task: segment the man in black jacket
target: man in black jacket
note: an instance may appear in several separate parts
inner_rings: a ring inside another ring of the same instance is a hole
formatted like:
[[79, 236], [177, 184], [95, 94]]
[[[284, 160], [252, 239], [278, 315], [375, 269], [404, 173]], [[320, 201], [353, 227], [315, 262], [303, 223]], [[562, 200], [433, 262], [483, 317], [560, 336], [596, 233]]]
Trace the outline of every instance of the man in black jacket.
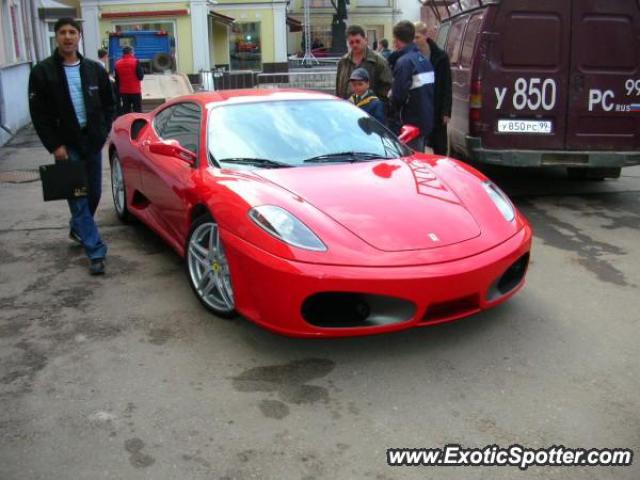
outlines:
[[435, 74], [434, 127], [428, 142], [429, 146], [433, 149], [434, 153], [440, 155], [447, 155], [448, 151], [448, 143], [447, 126], [451, 118], [452, 106], [452, 82], [450, 61], [447, 53], [439, 47], [433, 39], [428, 26], [422, 22], [417, 22], [415, 25], [416, 30], [415, 37], [415, 43], [423, 55], [430, 60], [433, 66]]
[[32, 70], [29, 81], [29, 100], [32, 122], [39, 137], [46, 149], [53, 154], [56, 161], [67, 161], [84, 162], [88, 177], [88, 196], [70, 200], [69, 205], [72, 217], [70, 223], [70, 237], [84, 246], [87, 255], [91, 261], [90, 274], [103, 274], [107, 248], [101, 238], [93, 216], [100, 200], [102, 179], [102, 164], [101, 151], [110, 130], [114, 112], [114, 101], [108, 75], [105, 69], [96, 62], [84, 58], [77, 52], [81, 36], [81, 25], [73, 18], [64, 18], [57, 21], [54, 27], [55, 36], [58, 47], [52, 56], [37, 64]]

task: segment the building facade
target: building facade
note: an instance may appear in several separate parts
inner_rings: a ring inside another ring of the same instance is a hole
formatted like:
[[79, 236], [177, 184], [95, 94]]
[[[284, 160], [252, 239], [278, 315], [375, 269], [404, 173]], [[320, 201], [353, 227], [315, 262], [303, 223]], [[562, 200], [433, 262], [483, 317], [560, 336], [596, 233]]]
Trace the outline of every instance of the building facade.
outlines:
[[81, 3], [85, 34], [85, 47], [89, 56], [95, 56], [97, 49], [108, 45], [109, 32], [133, 30], [164, 30], [174, 38], [176, 66], [179, 72], [190, 74], [217, 67], [239, 70], [278, 71], [286, 61], [286, 0], [257, 0], [250, 2], [227, 0], [212, 2], [205, 0], [192, 0], [180, 2], [160, 0], [112, 0], [83, 0]]
[[27, 93], [29, 75], [33, 63], [42, 60], [50, 55], [55, 47], [55, 39], [53, 28], [56, 19], [63, 16], [76, 17], [76, 10], [74, 6], [52, 0], [0, 0], [0, 146], [7, 142], [16, 131], [30, 122]]
[[[419, 21], [420, 17], [422, 4], [417, 0], [351, 0], [348, 6], [348, 25], [356, 24], [363, 27], [367, 35], [370, 47], [376, 45], [379, 40], [386, 38], [391, 43], [393, 25], [401, 20]], [[310, 0], [311, 28], [311, 38], [316, 46], [322, 45], [328, 49], [332, 48], [331, 24], [335, 11], [330, 0]], [[288, 54], [295, 54], [303, 50], [303, 33], [289, 33], [288, 46]], [[303, 22], [303, 0], [294, 0], [290, 4], [289, 15], [299, 21]]]

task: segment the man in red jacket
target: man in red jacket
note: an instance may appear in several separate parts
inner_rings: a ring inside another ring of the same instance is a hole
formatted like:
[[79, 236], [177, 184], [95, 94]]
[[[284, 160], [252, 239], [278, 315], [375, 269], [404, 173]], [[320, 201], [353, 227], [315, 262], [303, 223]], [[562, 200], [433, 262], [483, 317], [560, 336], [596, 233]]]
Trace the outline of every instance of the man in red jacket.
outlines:
[[115, 63], [115, 77], [116, 83], [122, 102], [122, 114], [133, 112], [142, 112], [141, 100], [141, 82], [144, 76], [144, 72], [140, 63], [134, 55], [131, 47], [123, 47], [123, 57]]

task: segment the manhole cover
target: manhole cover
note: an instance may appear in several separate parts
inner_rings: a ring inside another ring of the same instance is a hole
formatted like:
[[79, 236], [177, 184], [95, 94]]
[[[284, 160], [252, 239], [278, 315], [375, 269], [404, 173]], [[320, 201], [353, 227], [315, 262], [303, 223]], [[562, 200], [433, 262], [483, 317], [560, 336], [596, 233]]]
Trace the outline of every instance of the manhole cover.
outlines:
[[40, 180], [39, 170], [31, 169], [29, 170], [20, 170], [6, 171], [0, 172], [0, 182], [5, 183], [27, 183], [36, 181]]

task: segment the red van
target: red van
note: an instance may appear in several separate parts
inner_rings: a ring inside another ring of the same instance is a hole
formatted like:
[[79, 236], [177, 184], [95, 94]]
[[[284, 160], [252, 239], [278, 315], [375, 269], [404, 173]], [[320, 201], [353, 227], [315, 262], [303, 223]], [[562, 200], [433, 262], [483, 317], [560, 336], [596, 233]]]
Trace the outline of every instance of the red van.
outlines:
[[453, 113], [449, 129], [452, 155], [483, 163], [522, 167], [549, 166], [565, 166], [573, 176], [592, 178], [619, 177], [621, 167], [640, 164], [640, 0], [430, 0], [430, 6], [442, 22], [437, 41], [450, 55], [453, 86]]

